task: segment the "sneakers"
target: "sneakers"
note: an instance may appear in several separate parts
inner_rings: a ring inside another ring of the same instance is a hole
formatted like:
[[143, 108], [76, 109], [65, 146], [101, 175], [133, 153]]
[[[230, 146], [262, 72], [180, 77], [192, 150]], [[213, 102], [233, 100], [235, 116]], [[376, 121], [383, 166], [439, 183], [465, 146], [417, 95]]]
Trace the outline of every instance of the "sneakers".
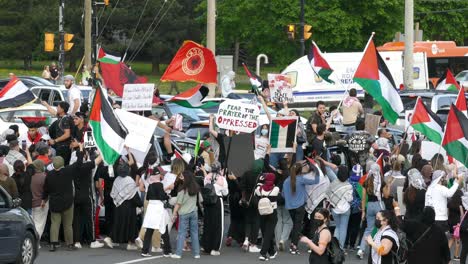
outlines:
[[270, 259], [266, 256], [261, 255], [260, 257], [259, 255], [259, 260], [262, 261], [267, 261]]
[[83, 248], [82, 247], [81, 243], [80, 242], [76, 242], [74, 245], [74, 247], [75, 247], [79, 249]]
[[51, 252], [55, 252], [57, 248], [57, 245], [52, 243], [50, 245], [49, 251]]
[[126, 248], [128, 251], [137, 250], [138, 250], [138, 247], [136, 245], [129, 243], [128, 243]]
[[272, 256], [271, 254], [269, 258], [271, 259], [275, 259], [278, 253], [277, 250]]
[[98, 241], [95, 241], [90, 244], [90, 248], [97, 249], [95, 248], [100, 248], [104, 247], [104, 243], [102, 243]]
[[232, 245], [232, 239], [233, 241], [232, 237], [228, 237], [226, 240], [226, 246], [229, 247]]
[[109, 237], [107, 237], [103, 240], [106, 246], [112, 249], [114, 247], [113, 244], [112, 239]]
[[141, 253], [141, 256], [144, 257], [151, 257], [152, 255], [148, 253]]
[[293, 255], [299, 255], [300, 253], [298, 249], [295, 245], [291, 244], [290, 249], [290, 253]]
[[248, 240], [245, 240], [243, 244], [242, 245], [242, 249], [246, 251], [248, 251], [249, 247], [249, 244]]
[[173, 259], [181, 259], [181, 256], [174, 254], [172, 254], [171, 257]]
[[362, 260], [364, 256], [364, 252], [360, 249], [356, 252], [358, 253], [356, 254], [358, 258]]
[[260, 251], [260, 249], [255, 245], [251, 244], [249, 247], [249, 250], [247, 250], [251, 253], [259, 253]]
[[166, 254], [163, 254], [163, 257], [168, 258], [172, 257], [172, 254], [170, 253]]
[[200, 259], [200, 255], [195, 255], [194, 258], [196, 259]]
[[284, 241], [281, 240], [278, 244], [278, 247], [279, 251], [284, 251]]
[[453, 259], [453, 261], [455, 261], [459, 262], [460, 261], [460, 257], [458, 256], [454, 256]]
[[75, 245], [71, 244], [67, 246], [67, 250], [70, 251], [74, 251], [78, 249]]
[[139, 238], [135, 239], [135, 243], [138, 248], [141, 249], [143, 248], [143, 241], [138, 237]]
[[218, 251], [212, 250], [210, 253], [211, 256], [219, 256], [220, 254], [220, 252]]
[[152, 247], [152, 248], [151, 252], [156, 253], [160, 253], [164, 251], [159, 247], [157, 249], [156, 247]]

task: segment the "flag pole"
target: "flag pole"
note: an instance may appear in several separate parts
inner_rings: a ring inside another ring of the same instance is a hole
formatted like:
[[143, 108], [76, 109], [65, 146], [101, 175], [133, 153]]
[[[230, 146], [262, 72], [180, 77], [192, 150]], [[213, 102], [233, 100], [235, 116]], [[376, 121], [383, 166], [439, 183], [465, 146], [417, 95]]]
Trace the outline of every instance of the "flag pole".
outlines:
[[[407, 139], [408, 137], [408, 130], [412, 123], [414, 117], [414, 113], [419, 101], [421, 98], [422, 97], [418, 96], [415, 106], [413, 110], [413, 115], [412, 115], [408, 125], [405, 129], [404, 135], [405, 133], [406, 137]], [[404, 141], [406, 141], [406, 139], [402, 138], [401, 142], [397, 145], [399, 146], [397, 152], [395, 153], [397, 157], [396, 157], [397, 159], [401, 151], [401, 147], [402, 147]], [[394, 168], [395, 164], [393, 167]]]

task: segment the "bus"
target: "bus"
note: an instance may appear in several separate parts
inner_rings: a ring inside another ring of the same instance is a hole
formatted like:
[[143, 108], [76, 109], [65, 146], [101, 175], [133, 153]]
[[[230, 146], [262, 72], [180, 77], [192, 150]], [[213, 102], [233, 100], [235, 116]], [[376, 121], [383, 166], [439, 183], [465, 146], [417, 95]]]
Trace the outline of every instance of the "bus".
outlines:
[[[414, 53], [421, 52], [426, 53], [427, 61], [428, 74], [430, 81], [429, 85], [432, 89], [435, 87], [438, 80], [445, 72], [448, 67], [455, 76], [458, 73], [468, 69], [468, 46], [457, 46], [454, 41], [416, 41], [414, 44]], [[377, 48], [380, 51], [404, 51], [404, 42], [389, 42]]]

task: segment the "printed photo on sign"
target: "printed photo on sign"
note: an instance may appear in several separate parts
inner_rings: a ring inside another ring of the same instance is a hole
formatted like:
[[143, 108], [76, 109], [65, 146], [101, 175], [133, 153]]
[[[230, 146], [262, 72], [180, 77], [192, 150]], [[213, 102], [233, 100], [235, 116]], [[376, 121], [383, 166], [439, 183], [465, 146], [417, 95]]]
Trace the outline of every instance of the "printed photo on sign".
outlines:
[[279, 74], [268, 74], [268, 80], [270, 92], [271, 101], [276, 102], [285, 102], [292, 103], [294, 102], [293, 98], [291, 82], [291, 77], [287, 75]]
[[258, 120], [260, 111], [258, 106], [254, 104], [243, 103], [233, 100], [227, 100], [220, 105], [216, 118], [216, 123], [219, 128], [236, 131], [239, 132], [250, 133], [256, 130], [258, 126]]
[[96, 145], [93, 136], [92, 131], [86, 131], [84, 137], [84, 148], [91, 148], [96, 147]]
[[296, 142], [297, 127], [298, 123], [297, 117], [278, 117], [276, 118], [272, 118], [272, 121], [270, 125], [270, 130], [269, 139], [272, 153], [295, 153], [294, 145]]
[[125, 84], [122, 99], [122, 109], [129, 111], [140, 111], [151, 110], [154, 90], [154, 84]]

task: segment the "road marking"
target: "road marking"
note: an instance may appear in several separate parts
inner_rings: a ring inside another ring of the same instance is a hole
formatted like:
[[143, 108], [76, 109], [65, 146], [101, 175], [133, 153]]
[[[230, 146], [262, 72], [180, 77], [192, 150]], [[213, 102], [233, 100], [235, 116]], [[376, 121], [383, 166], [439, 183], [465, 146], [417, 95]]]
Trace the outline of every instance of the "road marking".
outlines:
[[150, 257], [137, 259], [123, 262], [115, 263], [113, 264], [126, 264], [142, 262], [149, 260], [161, 258], [164, 256], [153, 256], [155, 257]]

